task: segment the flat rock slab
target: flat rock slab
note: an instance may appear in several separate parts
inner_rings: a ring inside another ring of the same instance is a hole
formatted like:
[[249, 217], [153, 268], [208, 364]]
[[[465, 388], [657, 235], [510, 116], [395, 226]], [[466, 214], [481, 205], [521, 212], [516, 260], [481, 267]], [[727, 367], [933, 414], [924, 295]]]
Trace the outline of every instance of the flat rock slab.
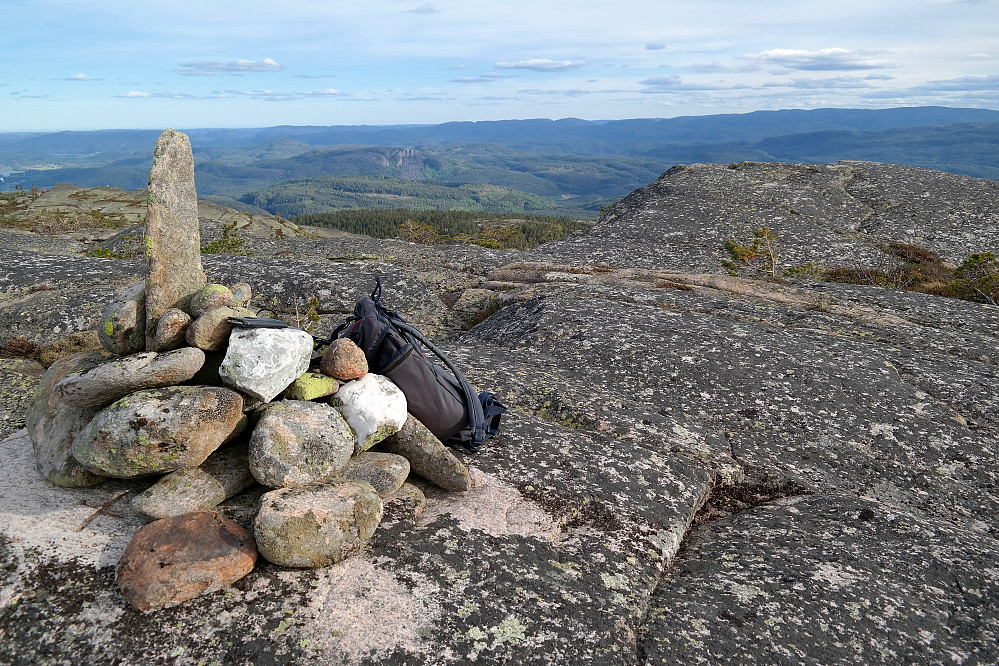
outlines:
[[781, 258], [784, 265], [797, 265], [812, 261], [850, 265], [860, 261], [883, 266], [887, 256], [850, 234], [859, 231], [879, 239], [915, 243], [935, 251], [955, 265], [970, 254], [969, 248], [995, 248], [999, 240], [998, 194], [992, 181], [913, 167], [844, 160], [834, 164], [817, 165], [743, 162], [737, 165], [701, 164], [674, 166], [651, 184], [633, 192], [613, 206], [590, 231], [537, 247], [533, 255], [548, 255], [566, 262], [724, 273], [718, 257], [727, 237], [752, 238], [752, 231], [765, 225], [781, 237]]
[[749, 663], [897, 664], [902, 663], [995, 663], [999, 656], [999, 577], [996, 569], [999, 547], [994, 539], [857, 498], [824, 495], [796, 498], [746, 511], [731, 518], [708, 524], [693, 534], [688, 548], [669, 571], [651, 599], [649, 617], [638, 642], [648, 664], [713, 664], [722, 661]]
[[196, 348], [185, 348], [163, 353], [145, 352], [129, 356], [116, 358], [89, 370], [67, 377], [56, 384], [53, 391], [56, 400], [75, 407], [91, 407], [111, 403], [133, 392], [183, 383], [195, 375], [205, 363], [204, 351]]
[[[853, 492], [943, 519], [956, 519], [978, 530], [995, 530], [999, 524], [999, 438], [995, 406], [999, 404], [999, 372], [996, 365], [956, 346], [941, 347], [953, 333], [931, 326], [893, 324], [876, 327], [863, 319], [806, 310], [804, 306], [705, 297], [697, 293], [670, 289], [649, 290], [648, 302], [630, 302], [624, 289], [601, 290], [585, 287], [568, 296], [543, 298], [506, 308], [464, 336], [451, 354], [472, 379], [493, 390], [510, 405], [583, 430], [613, 433], [636, 444], [665, 451], [671, 438], [679, 449], [712, 461], [723, 473], [748, 467], [784, 475], [807, 487]], [[958, 307], [991, 316], [991, 307], [961, 302]]]
[[47, 286], [51, 289], [112, 284], [116, 283], [131, 284], [143, 273], [143, 262], [79, 257], [70, 257], [53, 254], [46, 254], [0, 247], [0, 292], [10, 293], [17, 291], [27, 292], [34, 287]]
[[116, 568], [117, 581], [126, 599], [139, 610], [152, 611], [175, 605], [224, 587], [244, 577], [253, 569], [257, 556], [253, 535], [236, 523], [211, 512], [197, 512], [158, 520], [140, 529], [127, 546]]
[[[259, 561], [255, 571], [220, 594], [202, 596], [146, 619], [123, 600], [109, 570], [139, 524], [124, 523], [115, 504], [88, 525], [120, 525], [114, 548], [67, 534], [42, 507], [55, 505], [59, 491], [38, 478], [34, 484], [42, 493], [31, 506], [17, 505], [17, 530], [0, 507], [0, 527], [25, 550], [1, 550], [0, 579], [19, 599], [4, 615], [14, 640], [0, 644], [0, 658], [12, 660], [19, 653], [88, 660], [165, 658], [182, 647], [192, 659], [330, 663], [497, 663], [514, 660], [526, 664], [636, 664], [636, 634], [650, 593], [705, 491], [709, 476], [688, 460], [657, 455], [601, 437], [512, 413], [507, 429], [476, 457], [475, 488], [459, 495], [440, 491], [430, 495], [419, 523], [406, 510], [382, 520], [365, 553], [324, 569], [291, 572]], [[86, 547], [105, 554], [99, 570], [53, 558], [71, 557]], [[17, 487], [33, 472], [29, 460], [16, 466], [1, 458], [0, 470], [21, 470], [16, 478], [0, 478], [4, 488]], [[62, 510], [81, 512], [80, 498], [97, 497], [115, 479], [96, 489], [76, 490]], [[72, 643], [47, 641], [70, 623], [77, 628]], [[47, 530], [30, 541], [28, 528]], [[639, 479], [661, 479], [661, 483], [645, 485]]]
[[5, 438], [25, 427], [25, 419], [34, 394], [47, 369], [35, 360], [24, 358], [0, 359], [0, 410], [0, 438]]
[[[134, 533], [144, 522], [127, 508], [127, 497], [137, 487], [135, 482], [112, 479], [92, 488], [63, 488], [54, 485], [39, 475], [35, 465], [35, 458], [27, 432], [22, 430], [0, 442], [0, 548], [5, 562], [47, 561], [57, 565], [77, 562], [76, 566], [91, 572], [106, 567], [113, 567]], [[30, 586], [19, 576], [0, 574], [3, 584], [5, 599], [13, 599], [26, 594], [30, 596]]]
[[447, 317], [447, 309], [431, 288], [420, 279], [416, 270], [386, 261], [344, 261], [336, 259], [335, 270], [331, 270], [321, 241], [312, 241], [307, 248], [300, 248], [298, 253], [310, 259], [205, 255], [204, 265], [214, 278], [225, 284], [248, 283], [255, 295], [254, 304], [292, 316], [311, 295], [317, 296], [320, 302], [319, 315], [336, 314], [335, 322], [339, 323], [346, 314], [352, 313], [357, 300], [369, 294], [374, 285], [373, 275], [382, 276], [385, 300], [408, 321], [428, 334], [440, 329]]
[[247, 446], [238, 444], [216, 451], [198, 468], [178, 470], [166, 475], [145, 491], [132, 499], [132, 507], [140, 513], [153, 519], [163, 518], [213, 509], [222, 502], [254, 484], [255, 480], [249, 470]]
[[96, 330], [107, 302], [114, 296], [116, 290], [111, 287], [95, 287], [44, 289], [5, 301], [0, 297], [0, 339], [7, 340], [20, 337], [38, 345], [47, 345], [58, 341], [71, 333]]
[[[204, 255], [204, 264], [214, 277], [228, 284], [248, 283], [256, 295], [255, 304], [293, 317], [296, 304], [315, 294], [320, 300], [319, 314], [336, 323], [353, 310], [357, 300], [370, 292], [373, 285], [372, 275], [382, 275], [387, 302], [407, 320], [428, 334], [440, 329], [447, 318], [447, 309], [431, 288], [417, 277], [417, 271], [385, 262], [360, 261], [337, 264], [335, 272], [330, 270], [324, 254], [319, 253], [310, 262], [300, 259]], [[0, 330], [10, 330], [11, 336], [22, 335], [31, 341], [48, 343], [72, 331], [96, 329], [105, 308], [120, 288], [127, 287], [144, 278], [145, 266], [142, 260], [120, 260], [49, 255], [0, 247], [0, 293], [21, 297], [11, 304], [0, 297]], [[498, 257], [510, 261], [509, 254], [492, 251]], [[308, 241], [307, 254], [317, 241]]]
[[51, 255], [62, 255], [73, 256], [78, 255], [87, 249], [86, 244], [78, 240], [46, 236], [25, 231], [3, 228], [0, 232], [0, 246], [12, 249], [43, 253]]

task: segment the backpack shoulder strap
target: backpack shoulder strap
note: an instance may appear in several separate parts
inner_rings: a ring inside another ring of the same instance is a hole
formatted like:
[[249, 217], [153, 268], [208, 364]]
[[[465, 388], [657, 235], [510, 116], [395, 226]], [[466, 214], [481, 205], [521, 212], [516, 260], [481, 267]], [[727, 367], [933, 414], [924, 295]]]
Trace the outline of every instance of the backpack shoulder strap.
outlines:
[[389, 322], [398, 329], [418, 342], [436, 355], [456, 378], [463, 391], [473, 431], [473, 439], [469, 447], [474, 453], [487, 438], [487, 424], [481, 401], [468, 380], [453, 362], [418, 330], [399, 318], [393, 317], [388, 317]]

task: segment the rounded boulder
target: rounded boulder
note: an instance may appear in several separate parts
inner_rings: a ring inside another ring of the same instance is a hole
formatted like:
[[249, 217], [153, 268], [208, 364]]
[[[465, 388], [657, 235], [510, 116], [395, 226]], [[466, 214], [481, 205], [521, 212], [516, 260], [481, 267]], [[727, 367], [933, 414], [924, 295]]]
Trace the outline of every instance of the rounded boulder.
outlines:
[[120, 399], [99, 413], [77, 436], [70, 452], [85, 467], [96, 473], [118, 478], [132, 478], [199, 466], [222, 444], [244, 427], [243, 398], [239, 393], [220, 387], [196, 386], [178, 386], [137, 392]]
[[347, 338], [338, 338], [333, 341], [324, 353], [321, 360], [321, 372], [340, 381], [350, 381], [364, 376], [368, 371], [368, 363], [362, 350], [351, 340]]
[[267, 406], [254, 429], [249, 445], [249, 463], [251, 474], [263, 485], [274, 488], [300, 486], [325, 482], [335, 477], [349, 460], [354, 448], [355, 435], [339, 413], [328, 405], [305, 401], [287, 400]]
[[278, 489], [265, 494], [261, 499], [260, 509], [254, 521], [254, 532], [260, 554], [270, 561], [281, 566], [308, 568], [329, 566], [360, 550], [374, 532], [383, 515], [383, 505], [378, 493], [366, 482], [347, 481], [331, 485]]
[[152, 611], [176, 605], [231, 584], [251, 572], [258, 557], [253, 534], [231, 520], [223, 518], [213, 512], [197, 512], [159, 520], [140, 528], [126, 548], [116, 568], [117, 581], [125, 598], [140, 611]]

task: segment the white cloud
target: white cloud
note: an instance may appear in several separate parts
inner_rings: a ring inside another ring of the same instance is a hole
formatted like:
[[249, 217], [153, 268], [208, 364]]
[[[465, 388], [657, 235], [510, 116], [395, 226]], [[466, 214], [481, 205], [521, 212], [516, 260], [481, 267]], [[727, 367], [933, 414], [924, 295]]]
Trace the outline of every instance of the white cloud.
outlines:
[[247, 73], [273, 72], [282, 71], [286, 67], [269, 58], [257, 61], [243, 59], [225, 62], [214, 60], [197, 60], [181, 63], [178, 68], [179, 73], [188, 76], [211, 76], [217, 74], [241, 75]]
[[305, 97], [344, 97], [346, 94], [334, 88], [314, 91], [308, 91], [301, 94]]
[[515, 74], [504, 74], [496, 72], [491, 72], [476, 76], [470, 76], [447, 80], [452, 83], [486, 83], [498, 80], [519, 77]]
[[910, 93], [966, 92], [999, 91], [999, 75], [988, 75], [986, 76], [968, 76], [936, 81], [929, 81], [923, 84], [909, 88], [905, 92]]
[[238, 96], [267, 101], [295, 101], [310, 98], [347, 98], [347, 94], [333, 88], [319, 90], [307, 91], [285, 91], [263, 90], [240, 90], [232, 89], [221, 91], [212, 91], [218, 97], [234, 97]]
[[587, 63], [582, 60], [554, 60], [542, 58], [531, 58], [527, 60], [508, 62], [510, 61], [497, 62], [494, 66], [499, 69], [525, 69], [542, 72], [563, 71], [584, 67]]
[[648, 87], [640, 92], [647, 94], [700, 91], [737, 90], [748, 89], [749, 85], [741, 84], [726, 84], [722, 85], [693, 83], [684, 83], [680, 77], [675, 75], [652, 77], [637, 82]]
[[199, 95], [174, 91], [157, 91], [153, 92], [135, 91], [129, 91], [126, 93], [113, 96], [119, 99], [176, 99], [191, 100], [214, 99], [225, 96], [215, 91], [210, 95]]
[[423, 101], [432, 102], [451, 102], [455, 101], [455, 98], [443, 96], [444, 95], [398, 95], [393, 98], [397, 101], [404, 102], [419, 102]]
[[62, 80], [71, 81], [90, 81], [94, 80], [89, 76], [83, 73], [79, 73], [74, 75], [66, 77]]
[[440, 13], [440, 10], [430, 3], [425, 3], [417, 7], [406, 11], [409, 13], [421, 15], [430, 15]]
[[630, 93], [635, 91], [608, 89], [584, 89], [575, 88], [571, 89], [524, 89], [516, 91], [521, 94], [551, 97], [557, 96], [568, 97], [578, 97], [590, 95]]
[[167, 91], [165, 92], [160, 92], [152, 93], [152, 97], [172, 99], [198, 100], [203, 99], [210, 99], [215, 96], [196, 95], [196, 94], [173, 91]]
[[660, 87], [674, 87], [679, 85], [683, 82], [680, 77], [676, 75], [667, 75], [669, 76], [651, 77], [639, 82], [640, 84], [644, 85]]
[[815, 50], [806, 50], [777, 48], [768, 50], [749, 56], [748, 59], [752, 62], [776, 66], [792, 70], [811, 71], [844, 71], [874, 69], [895, 66], [891, 62], [881, 57], [882, 53], [865, 51], [852, 51], [840, 48], [831, 48]]
[[709, 63], [696, 63], [684, 67], [691, 72], [699, 74], [732, 73], [744, 73], [748, 72], [759, 71], [760, 67], [756, 65], [724, 66], [716, 61]]
[[872, 87], [867, 77], [855, 77], [843, 76], [841, 77], [831, 77], [820, 79], [808, 79], [800, 78], [785, 82], [772, 82], [764, 83], [762, 87], [767, 88], [792, 88], [800, 90], [835, 90], [868, 88]]

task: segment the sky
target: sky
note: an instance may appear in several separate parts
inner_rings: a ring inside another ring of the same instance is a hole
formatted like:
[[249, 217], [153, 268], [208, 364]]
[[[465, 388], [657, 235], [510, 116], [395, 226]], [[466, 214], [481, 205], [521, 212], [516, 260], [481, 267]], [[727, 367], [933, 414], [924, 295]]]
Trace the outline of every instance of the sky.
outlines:
[[278, 125], [426, 124], [452, 121], [576, 117], [590, 120], [657, 118], [791, 108], [879, 108], [932, 105], [999, 109], [999, 0], [538, 0], [308, 0], [0, 0], [5, 20], [0, 36], [0, 132], [133, 128], [260, 127]]

